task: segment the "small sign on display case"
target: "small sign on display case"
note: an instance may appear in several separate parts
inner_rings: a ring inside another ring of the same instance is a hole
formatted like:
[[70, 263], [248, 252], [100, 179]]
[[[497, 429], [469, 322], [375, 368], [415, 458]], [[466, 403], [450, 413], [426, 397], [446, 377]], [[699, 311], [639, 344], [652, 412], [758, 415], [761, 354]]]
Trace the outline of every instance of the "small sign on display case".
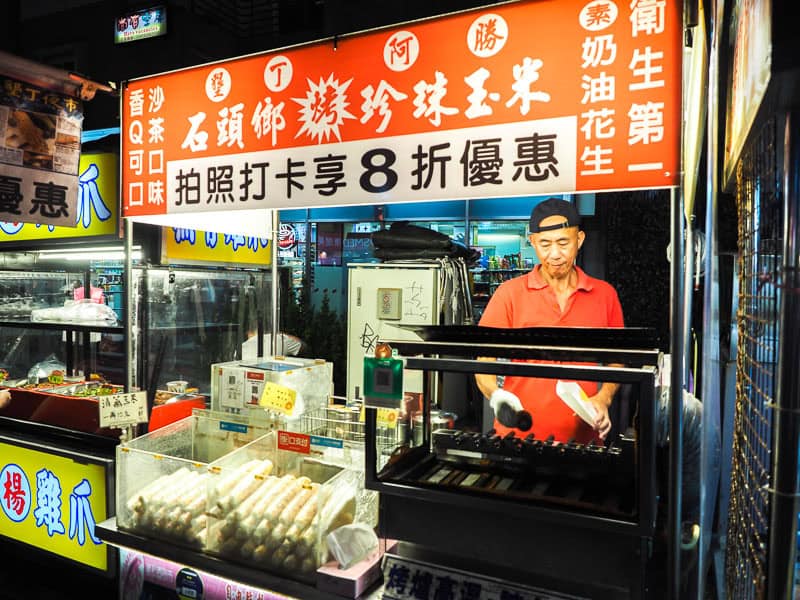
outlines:
[[147, 422], [146, 391], [139, 391], [134, 393], [112, 394], [98, 397], [100, 427], [120, 427]]
[[266, 382], [261, 397], [259, 401], [259, 405], [270, 410], [273, 410], [288, 415], [292, 415], [296, 399], [296, 391], [292, 389], [273, 382]]

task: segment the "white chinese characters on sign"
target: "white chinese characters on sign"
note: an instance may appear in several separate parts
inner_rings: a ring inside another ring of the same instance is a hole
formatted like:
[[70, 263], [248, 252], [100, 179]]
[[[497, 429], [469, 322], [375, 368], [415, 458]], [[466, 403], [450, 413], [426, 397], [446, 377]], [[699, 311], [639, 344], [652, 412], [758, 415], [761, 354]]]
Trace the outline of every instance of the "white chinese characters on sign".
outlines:
[[482, 67], [463, 79], [473, 91], [466, 97], [469, 102], [469, 106], [465, 111], [465, 115], [471, 119], [490, 115], [494, 112], [492, 108], [486, 101], [487, 99], [497, 103], [500, 99], [500, 94], [496, 92], [488, 92], [485, 88], [485, 84], [491, 75], [488, 69]]
[[156, 86], [148, 91], [148, 96], [149, 106], [148, 111], [151, 113], [158, 113], [163, 106], [165, 98], [163, 88], [160, 86]]
[[520, 104], [520, 113], [525, 117], [530, 110], [531, 102], [550, 102], [550, 94], [546, 92], [532, 90], [531, 86], [540, 78], [539, 71], [543, 67], [543, 62], [540, 58], [532, 59], [526, 56], [523, 60], [522, 64], [515, 64], [513, 68], [514, 82], [511, 86], [515, 93], [506, 103], [506, 107], [512, 107], [518, 100]]
[[416, 96], [413, 102], [415, 109], [412, 115], [416, 118], [427, 118], [430, 123], [438, 128], [441, 124], [441, 119], [442, 115], [453, 115], [459, 112], [458, 108], [450, 106], [444, 106], [441, 104], [444, 97], [447, 93], [447, 86], [448, 80], [442, 72], [436, 71], [434, 75], [434, 83], [429, 83], [424, 80], [418, 81], [414, 88]]
[[[663, 180], [677, 160], [673, 153], [676, 87], [675, 7], [664, 0], [570, 0], [571, 9], [560, 11], [571, 24], [551, 37], [543, 23], [555, 15], [550, 3], [542, 3], [541, 23], [534, 18], [539, 3], [511, 3], [483, 12], [456, 15], [446, 31], [436, 23], [411, 23], [406, 29], [368, 35], [368, 39], [316, 44], [278, 54], [243, 57], [227, 63], [193, 68], [177, 75], [158, 76], [126, 96], [125, 170], [126, 206], [144, 206], [131, 216], [151, 213], [355, 203], [387, 200], [390, 192], [406, 200], [457, 196], [475, 191], [480, 195], [545, 193], [554, 180], [564, 184], [554, 190], [598, 190], [626, 186], [625, 172], [652, 171], [653, 175], [626, 178], [636, 187]], [[553, 119], [568, 119], [577, 136], [574, 157], [564, 156], [564, 127], [549, 127]], [[511, 134], [503, 128], [514, 123], [527, 128]], [[577, 73], [565, 70], [566, 65], [580, 65]], [[436, 46], [446, 38], [447, 51]]]
[[263, 101], [259, 101], [254, 112], [250, 122], [258, 139], [266, 135], [271, 135], [271, 145], [274, 147], [277, 143], [278, 132], [285, 129], [286, 123], [283, 113], [285, 102], [281, 102], [274, 106], [270, 97], [265, 97]]
[[239, 103], [229, 108], [224, 106], [219, 112], [219, 119], [217, 123], [217, 145], [230, 147], [235, 145], [242, 149], [244, 148], [242, 136], [242, 124], [243, 116], [242, 111], [244, 107], [244, 103]]
[[647, 35], [663, 33], [664, 29], [665, 12], [666, 0], [634, 0], [631, 3], [632, 12], [631, 10], [630, 20], [632, 24], [632, 35], [635, 37], [640, 33]]
[[[126, 133], [128, 143], [132, 146], [143, 146], [145, 142], [145, 125], [143, 119], [147, 114], [147, 144], [163, 144], [166, 132], [164, 118], [157, 115], [166, 103], [166, 96], [162, 86], [153, 86], [147, 90], [146, 99], [144, 90], [134, 90], [130, 95], [128, 105], [129, 114], [134, 118], [131, 122]], [[129, 168], [140, 175], [164, 174], [164, 148], [152, 148], [145, 153], [143, 149], [128, 150], [126, 158]], [[126, 197], [127, 206], [141, 206], [145, 204], [163, 205], [165, 201], [163, 181], [158, 180], [148, 182], [147, 189], [139, 182], [132, 182], [128, 187]]]
[[201, 111], [189, 117], [188, 118], [190, 125], [189, 131], [181, 145], [181, 148], [188, 149], [193, 152], [207, 151], [208, 133], [200, 128], [206, 118], [206, 114]]
[[[613, 34], [587, 35], [583, 44], [581, 86], [584, 91], [581, 103], [592, 107], [581, 114], [580, 130], [583, 134], [584, 144], [579, 161], [581, 175], [606, 175], [615, 173], [615, 159], [610, 142], [616, 134], [615, 111], [609, 104], [616, 98], [616, 78], [600, 68], [614, 66], [617, 56], [617, 46]], [[641, 102], [632, 102], [626, 115], [628, 119], [627, 136], [628, 145], [657, 143], [664, 138], [663, 102], [651, 102], [644, 96]], [[628, 89], [634, 92], [663, 87], [665, 82], [659, 77], [663, 71], [663, 52], [653, 50], [648, 44], [633, 49], [628, 65], [631, 76]], [[630, 4], [631, 33], [634, 38], [661, 34], [664, 30], [664, 9], [667, 1], [633, 0]], [[602, 1], [596, 0], [585, 5], [579, 16], [580, 25], [588, 32], [602, 32], [616, 20], [618, 13], [617, 5], [611, 0]], [[663, 162], [631, 163], [624, 166], [629, 172], [662, 169]]]
[[580, 175], [585, 176], [608, 175], [614, 174], [612, 141], [616, 132], [614, 120], [615, 111], [610, 105], [616, 98], [616, 78], [601, 68], [614, 66], [617, 55], [617, 45], [613, 34], [598, 34], [594, 32], [604, 31], [616, 21], [618, 10], [614, 2], [594, 2], [587, 3], [580, 13], [579, 22], [584, 29], [595, 34], [586, 37], [582, 45], [582, 64], [581, 87], [584, 91], [580, 104], [589, 105], [590, 109], [582, 113], [580, 130], [583, 134], [584, 144], [579, 159]]
[[406, 99], [407, 95], [397, 91], [389, 84], [382, 79], [375, 90], [372, 85], [366, 86], [361, 92], [364, 101], [361, 107], [363, 114], [361, 118], [362, 123], [368, 122], [376, 112], [382, 117], [381, 121], [375, 131], [382, 134], [386, 129], [392, 117], [392, 110], [389, 103], [389, 97], [396, 102]]

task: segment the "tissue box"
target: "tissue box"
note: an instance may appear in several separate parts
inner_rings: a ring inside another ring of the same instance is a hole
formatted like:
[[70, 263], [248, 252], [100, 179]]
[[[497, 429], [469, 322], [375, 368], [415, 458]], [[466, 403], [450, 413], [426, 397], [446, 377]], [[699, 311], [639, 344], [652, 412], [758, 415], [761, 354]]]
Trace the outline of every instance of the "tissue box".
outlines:
[[383, 556], [386, 552], [393, 552], [398, 544], [397, 540], [379, 538], [378, 549], [366, 558], [350, 568], [345, 570], [339, 568], [338, 563], [334, 561], [326, 563], [317, 570], [317, 588], [323, 591], [352, 598], [360, 597], [364, 593], [381, 577], [381, 564]]

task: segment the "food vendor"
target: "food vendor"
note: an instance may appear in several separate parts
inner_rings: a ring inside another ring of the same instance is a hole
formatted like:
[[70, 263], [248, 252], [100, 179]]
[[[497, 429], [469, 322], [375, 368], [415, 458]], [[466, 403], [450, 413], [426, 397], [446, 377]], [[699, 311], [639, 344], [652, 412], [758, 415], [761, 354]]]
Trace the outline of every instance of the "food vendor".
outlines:
[[[580, 218], [573, 204], [557, 198], [551, 198], [535, 206], [531, 214], [529, 239], [541, 263], [528, 273], [503, 283], [493, 295], [482, 316], [480, 325], [505, 328], [563, 326], [586, 327], [620, 327], [624, 325], [622, 310], [616, 291], [607, 282], [591, 277], [574, 264], [586, 233], [580, 229]], [[551, 435], [558, 441], [574, 440], [583, 443], [593, 440], [604, 440], [611, 428], [608, 411], [619, 385], [614, 383], [578, 382], [595, 409], [596, 417], [591, 427], [556, 395], [556, 382], [551, 379], [516, 377], [506, 377], [501, 388], [495, 375], [477, 374], [475, 381], [495, 412], [495, 428], [501, 436], [512, 430], [523, 437], [533, 432], [536, 438], [545, 439]], [[695, 396], [684, 390], [683, 397], [683, 501], [682, 544], [686, 549], [697, 543], [699, 533], [701, 428], [703, 405]], [[668, 387], [663, 387], [657, 403], [656, 418], [657, 446], [666, 446], [668, 442], [670, 392]], [[525, 431], [501, 424], [497, 417], [504, 414], [518, 415], [523, 410], [531, 414]], [[718, 457], [720, 433], [716, 432], [708, 453]]]
[[[551, 198], [536, 205], [531, 214], [529, 238], [540, 263], [530, 272], [501, 284], [491, 298], [480, 321], [481, 326], [510, 328], [563, 326], [586, 327], [622, 327], [624, 323], [621, 305], [616, 292], [607, 282], [591, 277], [574, 263], [585, 238], [585, 232], [581, 230], [578, 212], [572, 203], [558, 198]], [[586, 424], [556, 393], [556, 382], [551, 379], [523, 377], [506, 377], [501, 388], [495, 375], [481, 374], [475, 376], [478, 386], [495, 412], [495, 430], [502, 436], [515, 429], [507, 419], [497, 420], [503, 407], [512, 414], [525, 410], [532, 416], [532, 428], [524, 431], [516, 429], [518, 435], [533, 434], [541, 440], [553, 435], [557, 441], [575, 440], [582, 443], [604, 440], [612, 427], [608, 411], [619, 385], [611, 382], [579, 382], [596, 414], [593, 425]]]

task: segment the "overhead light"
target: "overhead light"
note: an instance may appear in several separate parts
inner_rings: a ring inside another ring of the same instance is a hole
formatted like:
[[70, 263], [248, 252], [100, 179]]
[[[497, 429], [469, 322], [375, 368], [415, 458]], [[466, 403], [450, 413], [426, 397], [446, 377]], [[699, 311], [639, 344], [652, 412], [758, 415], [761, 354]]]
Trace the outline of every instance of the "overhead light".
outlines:
[[[117, 260], [121, 261], [125, 259], [125, 254], [124, 249], [120, 246], [112, 247], [97, 247], [75, 248], [49, 249], [38, 250], [38, 254], [40, 258], [50, 260], [83, 261], [100, 260]], [[131, 254], [132, 260], [142, 260], [142, 251], [141, 246], [133, 246]]]

